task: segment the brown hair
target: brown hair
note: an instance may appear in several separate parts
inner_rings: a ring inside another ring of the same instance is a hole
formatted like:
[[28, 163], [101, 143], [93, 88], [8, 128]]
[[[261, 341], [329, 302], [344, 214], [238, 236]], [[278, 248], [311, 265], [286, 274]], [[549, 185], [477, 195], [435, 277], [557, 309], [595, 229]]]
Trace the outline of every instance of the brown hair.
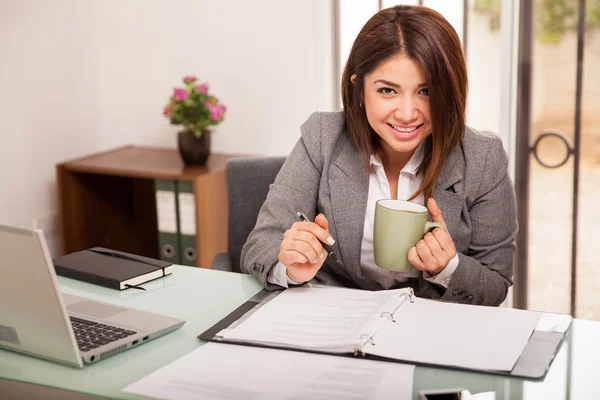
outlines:
[[[378, 136], [369, 125], [364, 108], [361, 107], [364, 87], [364, 77], [383, 62], [396, 55], [403, 54], [415, 61], [422, 69], [428, 83], [433, 133], [427, 138], [425, 156], [419, 170], [423, 175], [423, 183], [410, 199], [414, 199], [423, 192], [426, 199], [432, 196], [435, 183], [441, 172], [448, 154], [464, 138], [467, 88], [467, 71], [460, 41], [454, 29], [442, 15], [427, 7], [398, 5], [381, 11], [371, 17], [359, 33], [353, 44], [342, 78], [342, 98], [347, 129], [351, 140], [358, 150], [365, 167], [370, 170], [370, 156], [381, 151]], [[350, 82], [353, 74], [357, 74], [354, 83]]]

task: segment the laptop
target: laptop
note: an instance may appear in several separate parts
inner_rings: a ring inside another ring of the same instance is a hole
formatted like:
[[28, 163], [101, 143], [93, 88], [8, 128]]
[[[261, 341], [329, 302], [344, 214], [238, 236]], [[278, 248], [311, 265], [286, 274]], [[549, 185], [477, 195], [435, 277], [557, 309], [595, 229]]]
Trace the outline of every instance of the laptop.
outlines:
[[179, 328], [184, 324], [184, 320], [97, 301], [73, 295], [61, 294], [56, 275], [42, 230], [30, 230], [0, 225], [0, 318], [0, 348], [11, 350], [80, 368], [156, 338]]

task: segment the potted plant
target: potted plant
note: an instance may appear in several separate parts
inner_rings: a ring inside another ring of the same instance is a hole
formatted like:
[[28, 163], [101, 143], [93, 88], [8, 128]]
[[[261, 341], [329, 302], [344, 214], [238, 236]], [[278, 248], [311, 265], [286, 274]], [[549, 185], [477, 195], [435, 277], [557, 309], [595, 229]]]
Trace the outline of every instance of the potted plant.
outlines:
[[173, 93], [164, 109], [163, 113], [173, 125], [180, 125], [184, 128], [178, 133], [178, 146], [181, 157], [186, 165], [205, 165], [210, 153], [210, 139], [211, 133], [210, 126], [217, 125], [224, 120], [226, 108], [215, 96], [209, 93], [208, 83], [199, 83], [197, 78], [193, 76], [185, 76], [183, 80], [184, 87], [175, 87]]

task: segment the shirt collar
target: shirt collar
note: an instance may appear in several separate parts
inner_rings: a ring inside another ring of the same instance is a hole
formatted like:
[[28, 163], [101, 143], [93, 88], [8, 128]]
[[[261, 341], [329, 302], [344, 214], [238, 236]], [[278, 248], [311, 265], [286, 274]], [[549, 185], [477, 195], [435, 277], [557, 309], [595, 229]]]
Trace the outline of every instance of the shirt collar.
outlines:
[[[409, 160], [406, 165], [402, 168], [401, 173], [406, 173], [412, 175], [416, 175], [418, 169], [424, 159], [425, 140], [423, 140], [418, 146], [413, 155]], [[383, 168], [381, 161], [377, 156], [371, 154], [370, 160], [370, 164], [375, 167]]]

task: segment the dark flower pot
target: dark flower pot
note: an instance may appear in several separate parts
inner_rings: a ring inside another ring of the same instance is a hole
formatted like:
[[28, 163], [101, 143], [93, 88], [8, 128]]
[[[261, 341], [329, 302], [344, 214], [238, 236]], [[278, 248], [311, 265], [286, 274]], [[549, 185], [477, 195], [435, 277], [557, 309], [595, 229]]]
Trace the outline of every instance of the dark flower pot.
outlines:
[[201, 137], [197, 139], [191, 132], [181, 131], [178, 136], [178, 142], [179, 152], [184, 163], [186, 165], [204, 166], [206, 163], [210, 154], [210, 131], [205, 131]]

